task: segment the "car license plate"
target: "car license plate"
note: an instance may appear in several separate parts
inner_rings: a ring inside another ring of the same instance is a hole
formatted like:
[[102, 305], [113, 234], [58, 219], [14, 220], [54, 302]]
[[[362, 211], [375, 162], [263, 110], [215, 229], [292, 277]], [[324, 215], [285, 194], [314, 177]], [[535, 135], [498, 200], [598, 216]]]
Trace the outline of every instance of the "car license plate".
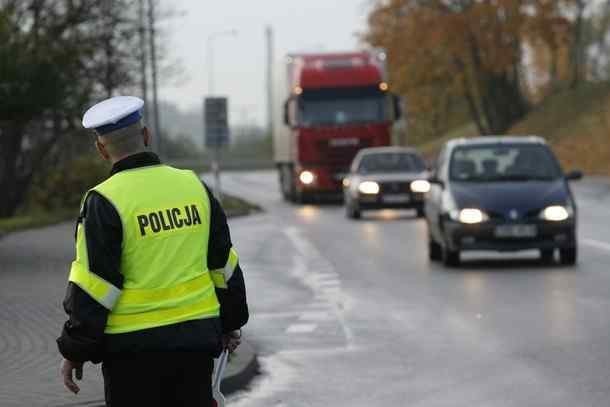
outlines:
[[537, 236], [537, 227], [534, 225], [502, 225], [495, 228], [495, 236], [499, 238], [532, 238]]
[[390, 194], [388, 195], [383, 195], [382, 197], [382, 201], [386, 203], [406, 203], [410, 202], [410, 196], [407, 194]]

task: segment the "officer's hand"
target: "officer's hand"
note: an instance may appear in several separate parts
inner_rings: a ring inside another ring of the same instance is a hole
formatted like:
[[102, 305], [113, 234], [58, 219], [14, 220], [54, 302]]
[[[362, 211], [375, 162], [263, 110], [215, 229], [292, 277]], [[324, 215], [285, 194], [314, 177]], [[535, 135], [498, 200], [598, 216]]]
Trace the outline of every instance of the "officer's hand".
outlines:
[[230, 353], [233, 353], [241, 343], [241, 332], [242, 331], [238, 330], [225, 334], [223, 334], [222, 339], [223, 343], [223, 347], [228, 350], [229, 350]]
[[82, 380], [83, 374], [83, 363], [79, 362], [73, 362], [63, 358], [61, 365], [61, 373], [65, 387], [76, 395], [80, 390], [79, 386], [74, 382], [73, 377], [73, 371], [75, 371], [75, 375], [77, 380]]

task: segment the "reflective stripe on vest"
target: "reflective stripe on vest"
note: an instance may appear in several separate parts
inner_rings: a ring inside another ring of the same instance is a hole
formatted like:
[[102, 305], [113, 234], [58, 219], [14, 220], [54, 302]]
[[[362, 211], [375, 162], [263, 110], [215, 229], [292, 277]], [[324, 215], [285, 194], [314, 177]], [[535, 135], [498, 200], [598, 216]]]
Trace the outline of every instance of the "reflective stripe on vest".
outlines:
[[119, 297], [122, 291], [99, 276], [90, 271], [86, 241], [86, 232], [83, 222], [79, 222], [77, 226], [76, 239], [76, 259], [72, 263], [69, 277], [69, 281], [77, 285], [90, 296], [104, 307], [110, 310], [113, 308]]
[[238, 255], [235, 249], [231, 247], [227, 261], [223, 269], [215, 269], [211, 271], [212, 278], [214, 285], [218, 288], [227, 289], [227, 284], [234, 272], [239, 260]]
[[69, 281], [73, 282], [99, 303], [109, 310], [113, 309], [121, 293], [121, 291], [113, 285], [95, 274], [91, 272], [80, 263], [74, 261], [72, 264], [69, 277]]
[[122, 221], [123, 237], [120, 271], [123, 276], [123, 289], [109, 315], [105, 333], [110, 334], [125, 333], [197, 319], [218, 317], [220, 308], [214, 289], [214, 284], [207, 268], [207, 256], [210, 222], [210, 203], [205, 189], [196, 175], [190, 171], [179, 170], [168, 166], [159, 165], [138, 168], [119, 172], [93, 189], [112, 203]]

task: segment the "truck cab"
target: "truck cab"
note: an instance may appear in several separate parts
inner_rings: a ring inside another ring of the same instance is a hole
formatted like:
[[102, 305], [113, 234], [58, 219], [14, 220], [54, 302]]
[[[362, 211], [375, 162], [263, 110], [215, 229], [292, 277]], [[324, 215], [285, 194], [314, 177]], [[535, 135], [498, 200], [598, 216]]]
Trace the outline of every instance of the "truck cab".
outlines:
[[361, 148], [390, 145], [393, 124], [400, 116], [399, 100], [389, 92], [389, 86], [384, 77], [384, 66], [385, 54], [381, 52], [358, 52], [352, 53], [290, 55], [287, 59], [287, 93], [284, 97], [281, 128], [274, 132], [274, 148], [281, 190], [285, 199], [298, 202], [321, 196], [342, 198], [342, 180], [347, 173], [352, 160]]

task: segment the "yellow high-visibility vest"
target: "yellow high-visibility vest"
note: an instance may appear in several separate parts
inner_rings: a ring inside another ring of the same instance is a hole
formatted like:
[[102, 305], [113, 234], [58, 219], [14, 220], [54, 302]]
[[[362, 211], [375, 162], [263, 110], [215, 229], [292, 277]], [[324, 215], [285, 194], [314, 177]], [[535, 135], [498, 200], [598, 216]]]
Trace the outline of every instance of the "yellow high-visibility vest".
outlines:
[[232, 248], [225, 269], [215, 270], [211, 274], [207, 266], [207, 255], [210, 225], [210, 203], [207, 192], [196, 175], [192, 172], [161, 165], [154, 165], [119, 172], [92, 189], [107, 199], [116, 208], [122, 223], [123, 235], [120, 271], [124, 279], [123, 288], [119, 289], [90, 271], [86, 243], [86, 231], [82, 223], [77, 226], [76, 258], [72, 265], [69, 280], [78, 285], [98, 302], [110, 310], [105, 333], [110, 334], [125, 333], [198, 319], [219, 317], [220, 306], [215, 291], [215, 286], [224, 287], [237, 261], [237, 255]]

